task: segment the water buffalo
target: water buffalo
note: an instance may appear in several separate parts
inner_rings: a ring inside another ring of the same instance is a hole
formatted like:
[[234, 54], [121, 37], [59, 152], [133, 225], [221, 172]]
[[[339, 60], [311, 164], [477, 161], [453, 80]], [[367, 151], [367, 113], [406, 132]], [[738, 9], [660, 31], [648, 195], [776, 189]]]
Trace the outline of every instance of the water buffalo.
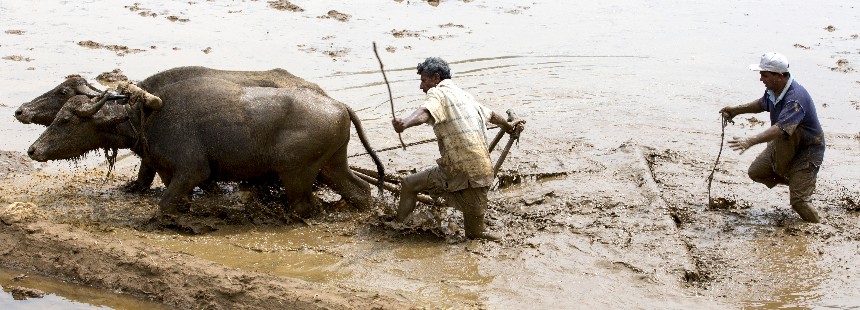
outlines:
[[28, 156], [37, 161], [70, 159], [100, 148], [129, 148], [142, 159], [142, 165], [153, 168], [167, 185], [159, 204], [162, 213], [176, 213], [195, 186], [206, 180], [222, 181], [253, 180], [275, 173], [280, 179], [293, 213], [302, 217], [312, 211], [317, 201], [310, 191], [318, 178], [358, 208], [367, 208], [371, 202], [370, 186], [352, 173], [347, 162], [347, 148], [350, 137], [350, 124], [354, 125], [361, 142], [376, 164], [381, 179], [384, 168], [367, 141], [360, 122], [350, 107], [312, 88], [304, 87], [289, 88], [249, 87], [214, 77], [197, 77], [176, 82], [160, 87], [158, 94], [164, 104], [159, 110], [143, 106], [130, 107], [104, 101], [92, 102], [87, 96], [76, 96], [67, 101], [57, 114], [54, 121], [28, 149]]
[[[308, 88], [325, 95], [324, 91], [316, 84], [307, 81], [290, 73], [286, 70], [278, 68], [265, 71], [239, 71], [221, 70], [198, 66], [187, 66], [174, 68], [157, 73], [136, 84], [142, 89], [158, 96], [162, 88], [173, 83], [191, 78], [210, 77], [226, 80], [242, 86], [257, 87], [296, 88]], [[86, 95], [91, 98], [97, 96], [101, 91], [90, 84], [82, 77], [78, 75], [70, 75], [60, 84], [49, 91], [20, 106], [15, 112], [16, 119], [25, 124], [33, 123], [47, 126], [51, 124], [65, 102], [75, 95]], [[148, 190], [156, 174], [154, 168], [141, 164], [137, 178], [124, 186], [125, 191], [136, 192]]]
[[74, 96], [79, 95], [85, 95], [91, 98], [96, 96], [102, 92], [90, 84], [84, 78], [79, 75], [71, 75], [66, 77], [64, 81], [49, 91], [20, 106], [15, 112], [15, 118], [20, 122], [26, 124], [38, 124], [47, 126], [51, 124], [65, 102]]

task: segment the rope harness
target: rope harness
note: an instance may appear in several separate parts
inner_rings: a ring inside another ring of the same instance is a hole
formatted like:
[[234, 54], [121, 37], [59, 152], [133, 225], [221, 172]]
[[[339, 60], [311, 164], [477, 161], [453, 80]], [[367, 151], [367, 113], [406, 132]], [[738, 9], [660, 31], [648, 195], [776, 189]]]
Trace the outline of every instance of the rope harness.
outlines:
[[[103, 91], [101, 95], [91, 99], [93, 102], [98, 101], [106, 96], [110, 96], [108, 100], [123, 101], [117, 103], [125, 106], [125, 112], [131, 117], [133, 109], [137, 108], [140, 116], [139, 127], [135, 127], [135, 120], [129, 119], [129, 123], [135, 137], [135, 142], [131, 149], [140, 149], [143, 157], [146, 157], [148, 150], [148, 141], [144, 133], [152, 118], [153, 113], [145, 114], [144, 104], [147, 100], [144, 95], [129, 90], [125, 83], [117, 87], [116, 92], [121, 95], [109, 93], [109, 89]], [[105, 183], [110, 176], [115, 165], [118, 152], [116, 146], [111, 148], [103, 148], [108, 165], [108, 170], [105, 179]]]

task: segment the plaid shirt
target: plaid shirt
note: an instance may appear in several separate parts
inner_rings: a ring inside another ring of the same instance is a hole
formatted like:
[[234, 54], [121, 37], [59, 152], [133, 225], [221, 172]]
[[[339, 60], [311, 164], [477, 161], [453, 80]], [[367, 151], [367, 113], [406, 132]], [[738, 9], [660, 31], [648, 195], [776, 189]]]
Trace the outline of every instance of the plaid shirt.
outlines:
[[435, 87], [428, 90], [426, 99], [422, 106], [427, 109], [433, 118], [431, 122], [438, 141], [441, 158], [436, 161], [445, 173], [447, 178], [446, 188], [450, 193], [469, 188], [486, 187], [491, 185], [494, 179], [492, 162], [488, 153], [488, 144], [486, 138], [486, 122], [493, 111], [488, 109], [476, 101], [473, 96], [456, 86], [449, 78], [442, 81]]

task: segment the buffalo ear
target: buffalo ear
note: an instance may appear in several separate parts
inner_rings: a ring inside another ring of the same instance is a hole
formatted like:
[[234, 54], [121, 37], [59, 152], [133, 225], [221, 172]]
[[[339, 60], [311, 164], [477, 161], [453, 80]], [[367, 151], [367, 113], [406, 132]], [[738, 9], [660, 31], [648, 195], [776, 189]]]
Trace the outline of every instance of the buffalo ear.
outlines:
[[126, 108], [117, 104], [105, 104], [99, 111], [92, 116], [93, 122], [98, 126], [111, 126], [119, 124], [124, 122], [128, 120], [129, 116]]

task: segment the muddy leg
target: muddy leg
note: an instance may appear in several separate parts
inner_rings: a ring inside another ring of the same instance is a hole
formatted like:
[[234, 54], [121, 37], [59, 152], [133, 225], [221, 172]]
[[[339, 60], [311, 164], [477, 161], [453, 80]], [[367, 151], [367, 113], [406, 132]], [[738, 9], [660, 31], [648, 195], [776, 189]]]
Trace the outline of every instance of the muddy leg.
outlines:
[[797, 212], [804, 221], [814, 223], [819, 223], [820, 219], [816, 210], [811, 203], [811, 196], [815, 188], [817, 175], [820, 168], [811, 163], [804, 162], [797, 165], [796, 169], [792, 169], [791, 175], [789, 179], [789, 186], [790, 202], [793, 210]]
[[778, 184], [788, 184], [788, 181], [784, 178], [778, 175], [773, 169], [773, 160], [772, 162], [773, 148], [772, 143], [769, 143], [765, 150], [761, 152], [751, 164], [748, 170], [748, 175], [753, 181], [764, 184], [769, 188], [772, 188]]
[[149, 189], [153, 181], [156, 174], [155, 169], [145, 163], [141, 162], [141, 164], [138, 173], [137, 179], [129, 182], [124, 185], [122, 189], [123, 191], [131, 193], [139, 192], [143, 192]]
[[209, 178], [210, 171], [205, 165], [195, 170], [186, 170], [178, 171], [170, 177], [169, 183], [159, 203], [160, 208], [162, 213], [171, 214], [175, 214], [181, 211], [187, 211], [188, 203], [188, 199], [191, 192], [198, 184]]
[[370, 194], [370, 187], [368, 183], [356, 176], [349, 167], [346, 158], [346, 146], [337, 151], [321, 171], [322, 182], [329, 186], [351, 204], [362, 210], [370, 209], [372, 202], [372, 198]]
[[302, 218], [306, 218], [311, 216], [319, 210], [319, 203], [316, 198], [312, 193], [313, 185], [319, 170], [311, 168], [307, 168], [297, 171], [292, 171], [278, 172], [284, 187], [284, 193], [290, 205], [290, 214]]
[[436, 168], [432, 168], [408, 176], [404, 178], [401, 184], [401, 188], [396, 220], [401, 223], [405, 221], [415, 208], [417, 201], [417, 196], [420, 192], [434, 189], [434, 185], [431, 181], [431, 176]]
[[501, 238], [497, 235], [486, 231], [484, 220], [484, 215], [488, 204], [487, 195], [488, 187], [471, 188], [455, 192], [449, 195], [450, 199], [460, 207], [463, 213], [465, 234], [468, 239], [474, 239], [497, 240]]

